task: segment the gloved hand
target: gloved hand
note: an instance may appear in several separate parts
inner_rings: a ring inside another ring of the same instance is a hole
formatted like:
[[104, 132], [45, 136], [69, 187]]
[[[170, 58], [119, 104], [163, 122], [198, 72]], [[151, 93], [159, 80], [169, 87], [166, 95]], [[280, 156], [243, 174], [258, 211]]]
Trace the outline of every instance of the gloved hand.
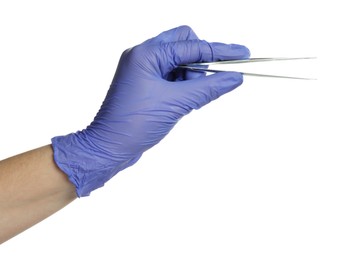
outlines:
[[210, 43], [198, 39], [195, 33], [187, 26], [182, 26], [162, 33], [155, 37], [125, 51], [122, 55], [112, 83], [105, 99], [93, 122], [84, 130], [64, 136], [54, 137], [52, 143], [54, 154], [54, 159], [59, 168], [68, 175], [69, 180], [75, 185], [77, 196], [88, 196], [90, 192], [102, 186], [118, 172], [134, 164], [144, 152], [162, 140], [182, 117], [193, 110], [199, 108], [240, 85], [244, 79], [240, 73], [232, 72], [219, 73], [207, 76], [203, 73], [176, 69], [178, 65], [196, 62], [221, 60], [226, 59], [244, 59], [249, 57], [249, 50], [244, 46], [232, 44]]

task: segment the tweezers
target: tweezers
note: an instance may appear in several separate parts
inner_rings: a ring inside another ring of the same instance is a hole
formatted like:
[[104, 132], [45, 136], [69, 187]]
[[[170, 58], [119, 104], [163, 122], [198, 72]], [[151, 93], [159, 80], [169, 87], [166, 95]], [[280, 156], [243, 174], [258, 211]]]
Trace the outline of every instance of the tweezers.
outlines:
[[[239, 60], [225, 60], [210, 62], [192, 63], [184, 65], [180, 65], [179, 68], [187, 69], [192, 71], [203, 72], [209, 72], [213, 73], [224, 72], [227, 70], [220, 70], [210, 69], [206, 66], [213, 65], [236, 64], [244, 63], [265, 62], [276, 61], [299, 60], [314, 59], [317, 57], [295, 57], [291, 58], [281, 57], [276, 57], [272, 58], [254, 58]], [[245, 72], [240, 72], [241, 74], [249, 76], [263, 77], [278, 78], [290, 79], [309, 80], [315, 80], [315, 78], [310, 78], [290, 76], [277, 75], [261, 74]], [[199, 67], [202, 66], [204, 67]]]

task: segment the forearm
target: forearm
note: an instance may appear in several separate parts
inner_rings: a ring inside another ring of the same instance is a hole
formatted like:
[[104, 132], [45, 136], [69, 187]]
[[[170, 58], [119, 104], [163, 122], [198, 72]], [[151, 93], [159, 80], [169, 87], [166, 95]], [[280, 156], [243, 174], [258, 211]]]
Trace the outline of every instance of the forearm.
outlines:
[[58, 211], [76, 198], [75, 192], [75, 188], [68, 180], [66, 175], [54, 164], [52, 147], [48, 145], [43, 147], [0, 161], [0, 244], [25, 230]]

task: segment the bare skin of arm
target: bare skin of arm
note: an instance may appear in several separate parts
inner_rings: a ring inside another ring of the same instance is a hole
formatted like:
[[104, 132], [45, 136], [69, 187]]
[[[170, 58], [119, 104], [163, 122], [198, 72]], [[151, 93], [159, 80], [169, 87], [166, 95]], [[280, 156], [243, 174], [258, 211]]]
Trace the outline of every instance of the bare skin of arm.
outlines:
[[0, 244], [4, 242], [48, 217], [64, 207], [76, 198], [75, 187], [69, 182], [67, 177], [56, 165], [53, 159], [53, 153], [51, 145], [47, 145], [4, 160], [0, 161]]

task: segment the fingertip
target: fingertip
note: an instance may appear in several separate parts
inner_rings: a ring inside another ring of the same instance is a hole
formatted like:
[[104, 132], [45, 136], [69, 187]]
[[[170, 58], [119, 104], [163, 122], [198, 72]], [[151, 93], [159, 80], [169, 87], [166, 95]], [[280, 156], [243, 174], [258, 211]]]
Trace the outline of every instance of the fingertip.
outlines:
[[218, 83], [218, 87], [219, 95], [222, 95], [233, 90], [241, 85], [242, 85], [244, 79], [243, 78], [243, 74], [239, 72], [235, 72], [229, 71], [230, 72], [225, 72], [217, 73], [211, 76], [220, 77], [216, 80], [220, 83]]
[[208, 43], [211, 49], [213, 57], [212, 58], [213, 61], [224, 60], [246, 59], [250, 58], [250, 51], [246, 46], [237, 44], [227, 44], [215, 42], [211, 43]]
[[228, 75], [237, 82], [238, 86], [242, 84], [244, 79], [243, 74], [240, 72], [229, 72], [230, 75]]
[[234, 55], [235, 55], [239, 58], [244, 59], [248, 59], [251, 55], [250, 51], [246, 46], [237, 44], [230, 44], [229, 46], [233, 51]]
[[241, 72], [231, 71], [223, 71], [225, 72], [220, 72], [213, 75], [217, 75], [222, 78], [223, 78], [223, 81], [227, 82], [225, 81], [231, 82], [235, 84], [242, 84], [243, 82], [243, 74]]

